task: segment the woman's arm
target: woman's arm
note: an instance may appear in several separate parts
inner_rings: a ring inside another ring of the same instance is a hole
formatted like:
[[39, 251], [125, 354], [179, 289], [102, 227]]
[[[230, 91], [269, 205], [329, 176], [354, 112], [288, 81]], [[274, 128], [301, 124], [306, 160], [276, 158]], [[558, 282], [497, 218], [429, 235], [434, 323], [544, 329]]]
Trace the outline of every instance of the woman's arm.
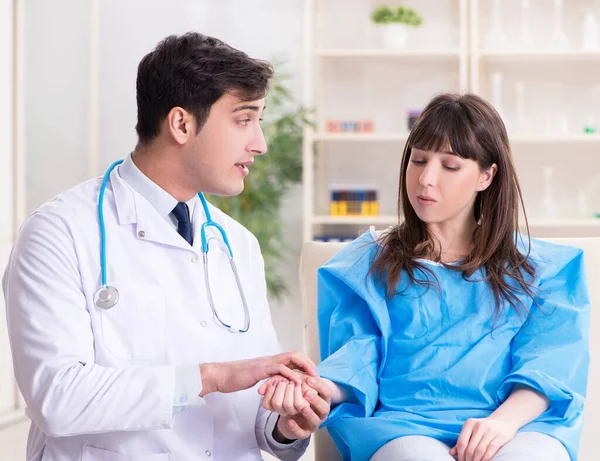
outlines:
[[501, 405], [491, 414], [489, 418], [505, 421], [515, 432], [522, 427], [535, 419], [547, 410], [549, 406], [549, 399], [543, 395], [528, 387], [517, 385], [513, 390], [505, 402]]
[[525, 426], [526, 430], [546, 432], [562, 442], [572, 459], [577, 459], [577, 442], [581, 429], [581, 420], [586, 390], [589, 361], [589, 331], [590, 303], [585, 274], [582, 251], [571, 247], [547, 246], [543, 261], [537, 268], [540, 281], [538, 292], [527, 318], [511, 342], [511, 355], [512, 369], [497, 390], [498, 408], [487, 418], [466, 420], [456, 445], [451, 452], [459, 461], [490, 460], [502, 446], [512, 439], [517, 431]]
[[471, 461], [476, 460], [489, 461], [496, 455], [500, 448], [513, 439], [518, 430], [544, 413], [549, 408], [549, 399], [541, 394], [528, 387], [516, 385], [507, 399], [489, 417], [478, 419], [474, 418], [466, 421], [455, 445], [449, 453], [460, 461]]
[[339, 405], [339, 404], [349, 400], [349, 394], [345, 388], [341, 386], [326, 378], [321, 379], [327, 384], [331, 391], [331, 406]]

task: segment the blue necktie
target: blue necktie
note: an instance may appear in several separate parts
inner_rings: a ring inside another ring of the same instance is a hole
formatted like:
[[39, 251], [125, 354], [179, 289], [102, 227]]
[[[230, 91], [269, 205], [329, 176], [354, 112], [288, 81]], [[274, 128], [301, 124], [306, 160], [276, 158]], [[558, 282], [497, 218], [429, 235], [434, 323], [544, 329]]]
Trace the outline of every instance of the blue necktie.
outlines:
[[189, 210], [187, 204], [184, 202], [178, 202], [174, 209], [173, 208], [172, 213], [178, 221], [178, 232], [191, 246], [193, 242], [193, 233], [192, 224], [190, 221]]

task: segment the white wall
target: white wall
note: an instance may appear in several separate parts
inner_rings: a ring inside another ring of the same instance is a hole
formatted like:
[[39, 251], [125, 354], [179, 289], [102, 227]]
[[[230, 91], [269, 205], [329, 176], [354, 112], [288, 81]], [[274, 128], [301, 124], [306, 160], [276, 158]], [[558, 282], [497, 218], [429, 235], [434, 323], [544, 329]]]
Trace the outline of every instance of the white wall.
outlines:
[[[12, 245], [13, 233], [13, 133], [14, 126], [13, 121], [13, 30], [12, 26], [13, 14], [11, 0], [0, 0], [0, 269], [5, 266]], [[0, 297], [0, 419], [15, 408], [15, 388], [13, 378], [11, 358], [6, 331], [6, 322], [3, 298]]]
[[87, 30], [89, 26], [89, 3], [76, 0], [54, 0], [50, 2], [42, 0], [27, 0], [24, 10], [23, 25], [24, 42], [23, 47], [24, 123], [27, 166], [27, 208], [28, 212], [66, 188], [85, 178], [86, 119], [87, 73]]

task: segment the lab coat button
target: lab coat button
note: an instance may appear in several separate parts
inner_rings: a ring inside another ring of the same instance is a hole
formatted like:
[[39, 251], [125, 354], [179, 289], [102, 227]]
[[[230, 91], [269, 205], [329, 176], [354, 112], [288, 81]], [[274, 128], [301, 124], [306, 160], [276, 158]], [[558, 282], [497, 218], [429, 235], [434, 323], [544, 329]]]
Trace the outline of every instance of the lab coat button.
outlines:
[[201, 325], [202, 327], [206, 327], [207, 326], [207, 322], [205, 321], [201, 321]]
[[179, 400], [180, 403], [183, 403], [187, 401], [187, 396], [185, 394], [181, 394], [183, 395], [180, 395]]
[[192, 263], [197, 263], [198, 261], [198, 257], [194, 256], [191, 260]]
[[145, 231], [141, 230], [138, 232], [138, 236], [141, 238], [144, 238], [145, 236]]
[[207, 457], [211, 457], [212, 454], [210, 450], [206, 450], [205, 453], [205, 454]]

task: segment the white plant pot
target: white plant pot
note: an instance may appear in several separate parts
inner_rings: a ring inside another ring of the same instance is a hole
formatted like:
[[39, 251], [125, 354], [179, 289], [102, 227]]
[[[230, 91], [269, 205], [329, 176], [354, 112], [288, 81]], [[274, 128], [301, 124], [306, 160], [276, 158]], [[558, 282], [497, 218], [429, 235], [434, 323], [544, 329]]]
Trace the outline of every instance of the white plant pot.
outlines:
[[385, 48], [395, 49], [402, 48], [406, 48], [408, 39], [408, 28], [405, 24], [399, 23], [393, 23], [382, 26], [382, 41]]

